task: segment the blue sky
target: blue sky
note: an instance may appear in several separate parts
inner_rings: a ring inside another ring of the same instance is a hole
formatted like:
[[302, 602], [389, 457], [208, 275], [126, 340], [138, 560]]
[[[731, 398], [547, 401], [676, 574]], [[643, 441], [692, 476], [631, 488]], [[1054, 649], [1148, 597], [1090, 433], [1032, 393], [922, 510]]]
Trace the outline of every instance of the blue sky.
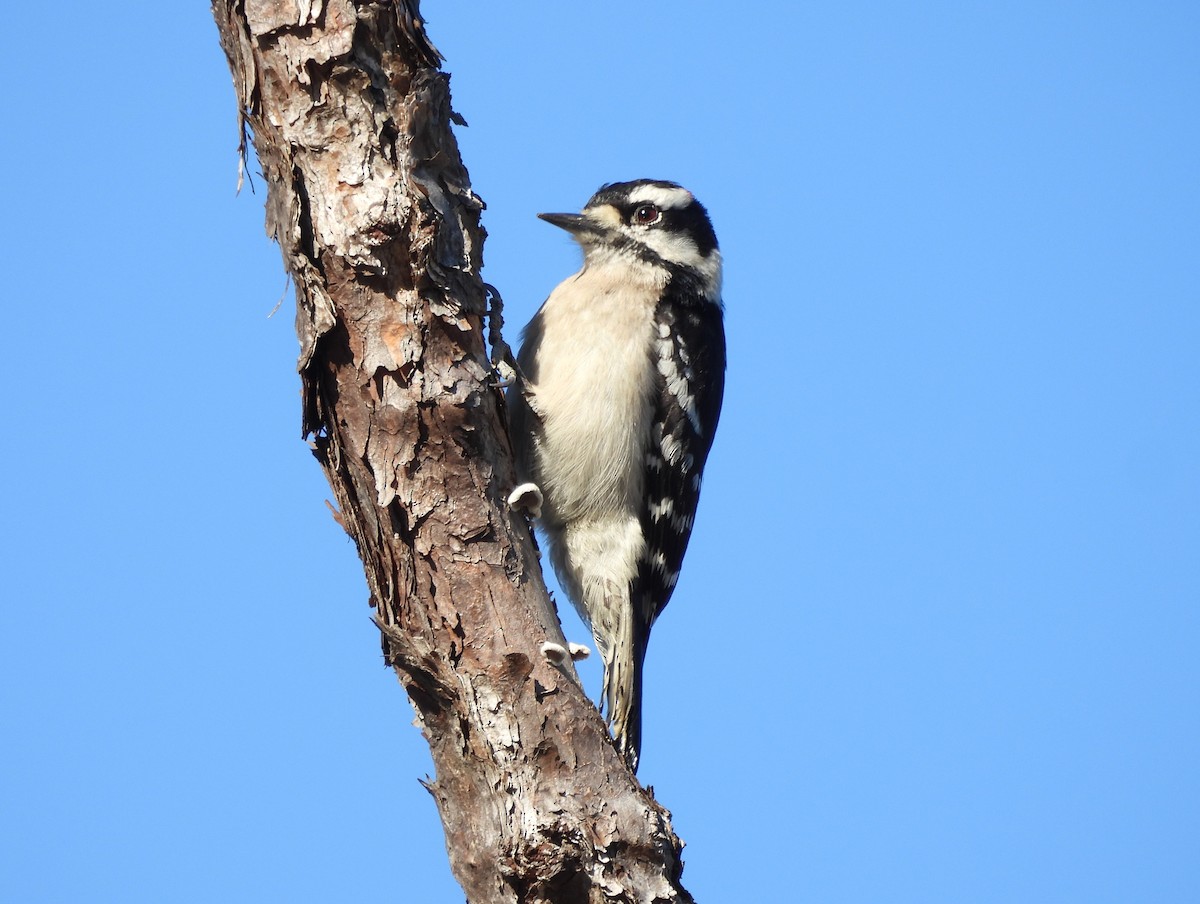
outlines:
[[[1200, 898], [1200, 434], [1200, 8], [1188, 3], [777, 3], [735, 13], [725, 4], [425, 4], [431, 35], [448, 58], [465, 160], [487, 209], [486, 279], [503, 291], [513, 332], [578, 261], [575, 248], [535, 213], [578, 208], [601, 182], [648, 176], [682, 181], [709, 207], [725, 254], [730, 365], [726, 403], [684, 578], [650, 645], [642, 779], [654, 785], [687, 843], [685, 882], [700, 901], [1190, 903]], [[66, 2], [16, 36], [0, 65], [8, 85], [4, 238], [10, 343], [3, 361], [9, 400], [0, 645], [5, 766], [0, 776], [0, 897], [14, 901], [462, 901], [447, 868], [437, 811], [417, 780], [432, 768], [406, 698], [382, 663], [355, 551], [326, 512], [327, 486], [301, 439], [292, 309], [277, 249], [263, 236], [263, 183], [236, 198], [234, 93], [205, 3], [169, 4], [149, 15]]]

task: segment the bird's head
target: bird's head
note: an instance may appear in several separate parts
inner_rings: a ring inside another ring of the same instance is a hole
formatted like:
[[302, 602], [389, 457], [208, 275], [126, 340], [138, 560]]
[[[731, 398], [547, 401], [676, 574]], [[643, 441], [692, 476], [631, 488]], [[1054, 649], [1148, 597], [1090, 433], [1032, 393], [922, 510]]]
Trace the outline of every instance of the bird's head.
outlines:
[[592, 196], [581, 213], [541, 213], [540, 218], [569, 232], [582, 247], [589, 263], [598, 258], [623, 257], [672, 270], [681, 269], [690, 272], [718, 292], [720, 281], [720, 255], [714, 230], [705, 208], [690, 192], [674, 182], [642, 179], [605, 185]]

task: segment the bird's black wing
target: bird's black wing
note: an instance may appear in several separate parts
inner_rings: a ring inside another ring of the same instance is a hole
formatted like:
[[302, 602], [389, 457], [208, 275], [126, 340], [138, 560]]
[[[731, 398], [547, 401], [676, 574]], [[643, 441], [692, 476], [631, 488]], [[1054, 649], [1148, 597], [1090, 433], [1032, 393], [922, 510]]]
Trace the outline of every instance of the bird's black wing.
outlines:
[[643, 530], [647, 545], [630, 592], [636, 613], [637, 657], [641, 658], [651, 625], [666, 605], [674, 589], [691, 533], [700, 493], [701, 476], [718, 423], [723, 395], [726, 352], [721, 304], [687, 292], [671, 303], [661, 303], [654, 317], [656, 380], [652, 433], [645, 459]]

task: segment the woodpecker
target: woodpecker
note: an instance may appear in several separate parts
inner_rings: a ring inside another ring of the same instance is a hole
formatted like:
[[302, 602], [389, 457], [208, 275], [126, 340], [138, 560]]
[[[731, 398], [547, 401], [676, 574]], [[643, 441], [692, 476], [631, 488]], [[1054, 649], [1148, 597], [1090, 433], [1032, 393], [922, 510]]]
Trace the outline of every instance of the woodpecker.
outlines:
[[518, 383], [509, 390], [511, 425], [519, 479], [540, 488], [541, 507], [536, 519], [561, 586], [593, 633], [604, 671], [601, 705], [619, 751], [635, 771], [640, 751], [642, 671], [651, 628], [673, 593], [694, 522], [704, 467], [720, 417], [726, 360], [721, 292], [722, 265], [716, 237], [705, 208], [684, 187], [669, 181], [640, 180], [602, 185], [579, 214], [543, 213], [540, 218], [569, 232], [583, 250], [583, 268], [556, 287], [523, 332]]

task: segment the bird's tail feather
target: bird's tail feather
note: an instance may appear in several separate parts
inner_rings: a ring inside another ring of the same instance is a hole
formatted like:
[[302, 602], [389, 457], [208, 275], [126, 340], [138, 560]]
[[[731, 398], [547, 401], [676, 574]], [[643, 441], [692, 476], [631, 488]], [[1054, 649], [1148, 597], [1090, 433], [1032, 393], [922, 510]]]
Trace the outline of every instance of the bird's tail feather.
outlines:
[[633, 618], [621, 618], [618, 628], [604, 652], [604, 676], [603, 699], [607, 706], [607, 719], [617, 748], [636, 773], [641, 745], [641, 715], [643, 667], [646, 648], [645, 632], [636, 629]]

